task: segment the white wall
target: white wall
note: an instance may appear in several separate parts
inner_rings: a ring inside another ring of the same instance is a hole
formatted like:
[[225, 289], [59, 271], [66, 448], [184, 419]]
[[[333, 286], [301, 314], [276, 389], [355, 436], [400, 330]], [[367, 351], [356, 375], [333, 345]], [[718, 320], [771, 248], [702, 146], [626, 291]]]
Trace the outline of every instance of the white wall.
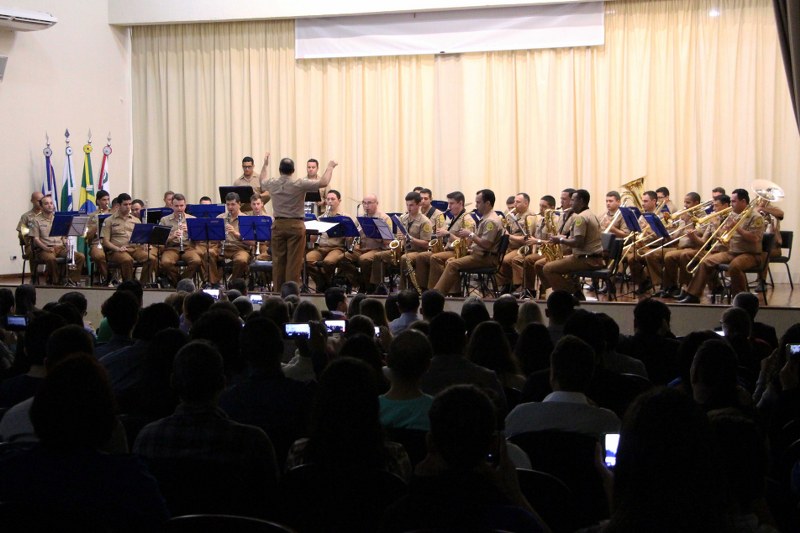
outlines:
[[362, 0], [341, 0], [334, 2], [327, 0], [176, 0], [108, 0], [109, 10], [109, 23], [123, 25], [156, 24], [253, 20], [334, 16], [400, 12], [411, 12], [479, 8], [538, 4], [583, 2], [601, 0], [383, 0], [369, 3]]
[[[21, 272], [21, 263], [15, 228], [20, 214], [28, 209], [31, 191], [40, 188], [44, 177], [44, 161], [45, 131], [49, 134], [54, 152], [53, 164], [59, 185], [64, 162], [64, 129], [69, 128], [74, 151], [73, 160], [79, 177], [83, 162], [83, 148], [88, 130], [92, 129], [94, 149], [92, 159], [95, 177], [99, 170], [107, 134], [111, 131], [113, 152], [110, 161], [112, 194], [130, 189], [130, 47], [129, 30], [108, 25], [108, 0], [83, 0], [79, 2], [65, 2], [57, 0], [13, 0], [13, 7], [52, 13], [59, 21], [50, 29], [34, 32], [13, 32], [0, 30], [0, 55], [9, 56], [4, 78], [0, 83], [0, 173], [3, 182], [0, 224], [3, 229], [0, 241], [0, 274]], [[11, 6], [11, 0], [2, 0], [4, 4]], [[19, 257], [12, 262], [11, 255]]]

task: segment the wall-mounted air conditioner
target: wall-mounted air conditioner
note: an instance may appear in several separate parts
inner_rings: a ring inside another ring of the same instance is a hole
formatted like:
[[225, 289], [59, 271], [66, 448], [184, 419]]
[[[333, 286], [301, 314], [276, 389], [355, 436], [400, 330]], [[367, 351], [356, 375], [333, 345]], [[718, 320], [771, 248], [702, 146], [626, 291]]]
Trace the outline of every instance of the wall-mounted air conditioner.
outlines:
[[57, 23], [57, 19], [48, 13], [35, 11], [23, 10], [12, 8], [8, 8], [0, 6], [0, 30], [4, 29], [14, 31], [32, 31], [46, 29]]

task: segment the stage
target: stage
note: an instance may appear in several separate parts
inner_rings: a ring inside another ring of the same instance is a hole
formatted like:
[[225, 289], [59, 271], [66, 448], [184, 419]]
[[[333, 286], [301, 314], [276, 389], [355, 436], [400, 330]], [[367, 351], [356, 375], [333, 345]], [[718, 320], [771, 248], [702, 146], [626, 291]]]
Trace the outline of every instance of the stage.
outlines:
[[[761, 309], [757, 317], [759, 321], [773, 325], [780, 336], [791, 325], [800, 321], [800, 287], [795, 294], [789, 284], [776, 283], [774, 288], [768, 286], [767, 291], [768, 306], [764, 306], [761, 296]], [[681, 336], [698, 329], [712, 329], [718, 326], [722, 312], [727, 308], [727, 304], [709, 304], [706, 296], [701, 304], [678, 304], [668, 299], [663, 300], [672, 310], [671, 329], [675, 335]], [[67, 291], [78, 290], [86, 296], [88, 303], [88, 311], [86, 319], [96, 328], [102, 318], [100, 312], [101, 305], [114, 289], [106, 287], [56, 287], [39, 285], [37, 289], [37, 306], [41, 308], [47, 302], [56, 300]], [[631, 334], [633, 330], [633, 308], [640, 297], [630, 295], [620, 296], [618, 301], [610, 303], [602, 293], [596, 301], [593, 293], [585, 291], [587, 301], [581, 303], [581, 307], [594, 312], [603, 312], [614, 318], [618, 322], [622, 334]], [[144, 305], [163, 301], [174, 290], [158, 289], [144, 289]], [[303, 294], [300, 298], [313, 302], [320, 310], [325, 308], [324, 296], [320, 294]], [[13, 291], [20, 282], [20, 277], [5, 276], [0, 279], [0, 286], [9, 288]], [[464, 298], [447, 298], [446, 309], [460, 313]], [[486, 299], [486, 304], [491, 314], [492, 300]], [[543, 311], [545, 307], [545, 301], [538, 301]], [[385, 296], [374, 296], [379, 299], [385, 299]]]

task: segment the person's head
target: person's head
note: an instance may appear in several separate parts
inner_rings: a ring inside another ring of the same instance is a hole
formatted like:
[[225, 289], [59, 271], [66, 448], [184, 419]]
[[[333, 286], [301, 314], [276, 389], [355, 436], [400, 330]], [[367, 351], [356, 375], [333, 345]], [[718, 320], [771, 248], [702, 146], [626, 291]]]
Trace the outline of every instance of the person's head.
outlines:
[[52, 302], [45, 306], [44, 310], [60, 316], [64, 319], [67, 324], [72, 324], [83, 327], [83, 318], [76, 308], [72, 304], [66, 303], [54, 303]]
[[183, 194], [179, 193], [175, 193], [171, 199], [171, 206], [175, 215], [176, 216], [185, 215], [187, 203], [186, 198]]
[[140, 340], [149, 341], [157, 332], [167, 328], [179, 328], [179, 316], [173, 308], [165, 303], [154, 303], [144, 308], [140, 311], [138, 320], [133, 330], [132, 337]]
[[691, 380], [690, 373], [695, 354], [699, 348], [705, 341], [720, 338], [715, 332], [710, 330], [694, 331], [681, 338], [677, 353], [677, 358], [678, 372], [680, 380], [680, 389], [691, 395]]
[[31, 196], [30, 200], [34, 210], [37, 211], [41, 208], [40, 202], [44, 195], [42, 192], [38, 191], [34, 191]]
[[546, 195], [540, 198], [539, 205], [539, 214], [544, 215], [545, 211], [549, 209], [554, 209], [556, 204], [555, 203], [556, 201], [554, 197], [550, 195]]
[[116, 405], [105, 369], [90, 354], [79, 354], [65, 359], [51, 369], [34, 397], [30, 412], [30, 419], [41, 444], [46, 448], [62, 450], [74, 450], [83, 448], [98, 449], [110, 440], [115, 423], [115, 413]]
[[337, 213], [341, 202], [341, 193], [334, 189], [330, 189], [327, 193], [324, 200], [327, 208], [329, 207], [331, 213]]
[[730, 307], [723, 312], [721, 319], [722, 330], [727, 338], [734, 337], [749, 338], [751, 334], [752, 324], [752, 320], [746, 310], [738, 307]]
[[430, 424], [430, 432], [428, 438], [429, 451], [437, 455], [444, 461], [449, 471], [470, 471], [483, 465], [494, 446], [497, 437], [495, 409], [489, 397], [478, 388], [472, 385], [456, 385], [446, 389], [435, 397], [429, 412]]
[[134, 199], [131, 203], [130, 212], [136, 219], [141, 219], [142, 215], [142, 211], [145, 206], [144, 201], [140, 199]]
[[28, 324], [24, 340], [25, 353], [27, 360], [30, 365], [42, 365], [46, 356], [47, 339], [58, 329], [66, 325], [66, 320], [60, 316], [52, 313], [42, 312], [38, 312], [33, 315]]
[[376, 326], [388, 326], [389, 322], [383, 302], [375, 298], [367, 298], [362, 300], [359, 309], [359, 314], [366, 316], [372, 319], [372, 320]]
[[406, 193], [405, 200], [406, 209], [410, 216], [416, 216], [420, 212], [421, 204], [421, 197], [420, 193], [411, 191], [413, 192]]
[[506, 202], [505, 201], [507, 208], [507, 212], [512, 210], [515, 206], [514, 207], [516, 197], [514, 195], [510, 195], [512, 196], [507, 197]]
[[732, 304], [735, 307], [745, 310], [752, 321], [755, 321], [755, 318], [759, 310], [759, 298], [755, 294], [748, 292], [739, 292], [734, 298]]
[[13, 313], [15, 303], [14, 299], [14, 295], [10, 289], [6, 288], [0, 288], [0, 316], [4, 316]]
[[387, 318], [390, 322], [400, 316], [400, 312], [397, 301], [398, 297], [398, 293], [390, 293], [386, 298], [384, 305]]
[[462, 305], [460, 317], [464, 320], [467, 332], [467, 336], [470, 336], [473, 330], [481, 323], [490, 320], [490, 315], [484, 302], [477, 298], [467, 298]]
[[570, 316], [564, 324], [563, 333], [566, 335], [572, 335], [577, 337], [589, 344], [596, 356], [596, 362], [599, 361], [602, 355], [606, 350], [605, 334], [602, 330], [602, 321], [593, 313], [584, 309], [576, 309]]
[[713, 339], [703, 342], [694, 356], [690, 374], [693, 394], [695, 401], [706, 409], [713, 409], [727, 407], [733, 407], [738, 405], [737, 392], [737, 361], [736, 354], [728, 343], [722, 339]]
[[359, 293], [352, 296], [347, 304], [347, 309], [346, 314], [348, 317], [352, 317], [360, 313], [360, 306], [361, 302], [367, 298], [367, 294]]
[[620, 330], [618, 324], [612, 317], [605, 313], [594, 313], [594, 315], [599, 322], [605, 345], [605, 350], [608, 352], [614, 351], [619, 341]]
[[669, 200], [670, 192], [668, 188], [663, 186], [656, 189], [657, 200], [658, 204]]
[[470, 361], [483, 367], [495, 371], [498, 375], [505, 374], [519, 374], [519, 367], [511, 351], [511, 347], [500, 323], [491, 320], [483, 322], [476, 327], [471, 335], [466, 348], [466, 356]]
[[745, 189], [738, 188], [733, 190], [730, 196], [730, 204], [734, 213], [740, 213], [744, 211], [747, 207], [750, 201], [749, 192]]
[[[346, 332], [344, 333], [343, 338], [348, 339], [357, 336], [362, 335], [368, 338], [373, 342], [375, 338], [375, 324], [372, 319], [364, 315], [356, 315], [348, 320]], [[357, 354], [353, 356], [358, 358]]]
[[527, 193], [521, 192], [515, 195], [515, 199], [514, 206], [516, 213], [520, 215], [528, 211], [530, 204], [530, 197]]
[[259, 194], [253, 194], [250, 199], [250, 206], [253, 214], [258, 215], [264, 215], [263, 207], [264, 208], [263, 200]]
[[313, 321], [321, 321], [322, 317], [318, 308], [311, 301], [304, 300], [299, 303], [295, 309], [292, 319], [293, 322], [302, 323]]
[[591, 346], [574, 335], [565, 335], [556, 344], [551, 354], [550, 361], [550, 384], [554, 391], [580, 392], [585, 393], [590, 385], [595, 369], [595, 353]]
[[121, 201], [120, 202], [119, 196], [112, 198], [110, 208], [112, 212], [118, 212]]
[[253, 175], [255, 166], [254, 159], [250, 156], [245, 156], [242, 160], [242, 166], [243, 176], [247, 178], [251, 177]]
[[347, 297], [343, 288], [336, 286], [331, 286], [325, 292], [325, 300], [326, 306], [329, 311], [338, 311], [344, 313], [347, 311]]
[[282, 158], [279, 164], [279, 171], [281, 175], [290, 176], [294, 174], [295, 170], [295, 165], [293, 160], [289, 158]]
[[253, 312], [253, 305], [248, 296], [241, 295], [234, 299], [232, 303], [236, 308], [238, 315], [242, 320], [246, 320]]
[[616, 212], [620, 206], [621, 202], [621, 197], [618, 191], [609, 191], [606, 195], [605, 201], [607, 210], [612, 213]]
[[238, 193], [230, 192], [226, 194], [225, 200], [226, 210], [228, 214], [232, 216], [236, 216], [239, 214], [241, 203]]
[[406, 289], [399, 292], [397, 301], [398, 307], [401, 313], [411, 312], [415, 313], [418, 311], [420, 303], [420, 298], [416, 290]]
[[467, 326], [465, 320], [456, 313], [445, 311], [434, 317], [430, 322], [430, 340], [434, 354], [464, 354], [466, 339]]
[[529, 323], [537, 323], [544, 324], [544, 316], [538, 303], [532, 300], [523, 302], [519, 307], [515, 329], [519, 334]]
[[671, 312], [666, 304], [658, 300], [647, 298], [638, 302], [634, 309], [634, 328], [636, 332], [648, 335], [663, 335], [669, 331], [670, 326]]
[[29, 314], [35, 310], [36, 302], [36, 288], [30, 284], [22, 284], [17, 286], [14, 292], [15, 306], [17, 314]]
[[61, 296], [58, 301], [60, 303], [66, 303], [72, 305], [79, 313], [82, 318], [87, 315], [88, 303], [86, 298], [81, 292], [75, 291], [70, 291]]
[[445, 298], [443, 294], [434, 289], [424, 291], [421, 297], [421, 312], [423, 319], [429, 321], [444, 310]]
[[47, 195], [41, 198], [40, 203], [39, 201], [42, 212], [49, 216], [55, 211], [55, 205], [53, 200], [51, 196]]
[[701, 196], [696, 192], [690, 192], [685, 195], [684, 200], [684, 208], [687, 209], [699, 205], [701, 202]]
[[142, 284], [137, 280], [133, 279], [124, 281], [117, 286], [116, 291], [120, 292], [125, 291], [129, 292], [134, 295], [140, 307], [142, 306], [143, 300], [143, 289]]
[[572, 207], [572, 200], [575, 189], [571, 188], [567, 188], [562, 190], [560, 194], [560, 202], [562, 210], [568, 209]]
[[674, 389], [656, 388], [639, 396], [627, 411], [623, 421], [614, 474], [612, 513], [609, 531], [725, 531], [721, 481], [708, 419], [692, 399]]
[[420, 195], [420, 208], [425, 214], [429, 210], [431, 206], [432, 196], [432, 191], [428, 188], [423, 188], [418, 191]]
[[642, 195], [641, 200], [642, 206], [642, 210], [646, 212], [654, 212], [657, 205], [657, 195], [655, 191], [645, 191]]
[[576, 305], [576, 300], [568, 291], [562, 290], [554, 290], [548, 297], [546, 303], [546, 308], [545, 313], [551, 324], [564, 324], [574, 310]]
[[722, 195], [726, 195], [726, 189], [722, 187], [716, 187], [712, 189], [712, 199], [715, 199]]
[[193, 280], [189, 278], [184, 278], [179, 280], [176, 286], [176, 292], [184, 292], [188, 294], [194, 293], [197, 289]]
[[211, 308], [215, 301], [213, 297], [205, 292], [200, 291], [188, 294], [184, 301], [184, 318], [190, 325], [194, 325], [201, 316]]
[[211, 198], [207, 196], [202, 196], [199, 200], [199, 204], [204, 205], [209, 205], [213, 204], [213, 202]]
[[550, 367], [550, 356], [554, 346], [549, 331], [545, 325], [541, 323], [533, 322], [528, 324], [520, 331], [520, 335], [514, 348], [514, 356], [520, 365], [523, 375], [527, 376], [534, 372], [546, 369]]
[[202, 339], [212, 342], [216, 347], [222, 356], [224, 361], [226, 374], [231, 377], [243, 370], [244, 364], [240, 356], [239, 341], [242, 323], [234, 308], [233, 310], [213, 308], [206, 312], [194, 323], [190, 333], [192, 340]]
[[285, 301], [281, 298], [276, 296], [272, 296], [263, 300], [259, 313], [264, 317], [270, 320], [280, 328], [281, 328], [289, 321], [290, 315], [289, 307]]
[[587, 190], [583, 189], [578, 189], [573, 193], [573, 197], [572, 206], [573, 210], [578, 213], [589, 208], [590, 194]]
[[517, 320], [519, 311], [519, 305], [516, 299], [511, 294], [504, 294], [494, 302], [493, 309], [493, 320], [497, 322], [505, 328], [510, 330], [514, 326]]
[[238, 291], [240, 295], [248, 295], [247, 285], [247, 281], [242, 278], [232, 278], [228, 284], [230, 289]]
[[86, 354], [92, 356], [94, 355], [94, 340], [89, 332], [81, 326], [70, 324], [56, 329], [46, 340], [46, 352], [45, 365], [48, 371], [67, 357], [76, 354]]
[[183, 402], [191, 404], [204, 404], [215, 403], [225, 384], [225, 379], [223, 359], [218, 349], [210, 342], [202, 340], [192, 340], [179, 350], [175, 357], [173, 365], [172, 385]]
[[300, 288], [297, 282], [293, 281], [285, 281], [281, 287], [281, 298], [285, 298], [290, 295], [295, 295], [299, 296], [300, 292]]
[[727, 194], [719, 195], [713, 199], [713, 209], [716, 213], [723, 210], [730, 206], [730, 198]]
[[274, 322], [262, 316], [254, 315], [249, 318], [241, 330], [240, 339], [240, 350], [242, 359], [246, 361], [251, 369], [265, 370], [277, 375], [282, 371], [280, 364], [284, 349], [284, 345], [281, 331]]
[[172, 203], [175, 194], [174, 191], [168, 190], [166, 190], [163, 196], [164, 206], [170, 208], [172, 208]]
[[457, 216], [464, 210], [465, 198], [464, 194], [460, 191], [453, 191], [455, 192], [448, 193], [446, 197], [448, 204], [448, 208], [453, 216]]
[[376, 194], [368, 194], [363, 197], [362, 202], [362, 206], [364, 209], [366, 216], [374, 216], [378, 209], [379, 203]]
[[[374, 333], [374, 327], [370, 319], [363, 317], [356, 317], [356, 329], [351, 332], [351, 327], [349, 324], [347, 334], [339, 350], [338, 357], [345, 357], [357, 359], [363, 361], [371, 367], [375, 375], [381, 393], [389, 389], [388, 382], [383, 373], [384, 362], [381, 350], [376, 340]], [[357, 333], [353, 332], [361, 331]]]
[[493, 210], [496, 198], [495, 197], [495, 193], [489, 189], [482, 189], [478, 191], [477, 190], [475, 202], [476, 209], [481, 216], [485, 215], [489, 213]]
[[433, 350], [430, 342], [424, 334], [416, 330], [409, 329], [402, 332], [392, 340], [386, 360], [387, 365], [391, 371], [391, 381], [397, 380], [407, 383], [417, 383], [428, 369], [433, 355]]
[[109, 209], [110, 199], [110, 195], [108, 191], [104, 190], [97, 191], [96, 198], [95, 197], [97, 207], [100, 212], [104, 212]]
[[[319, 163], [317, 159], [311, 159], [307, 160], [307, 176], [312, 179], [317, 177], [318, 172], [319, 168]], [[294, 164], [292, 161], [292, 173], [294, 170]], [[284, 173], [281, 169], [282, 175]]]

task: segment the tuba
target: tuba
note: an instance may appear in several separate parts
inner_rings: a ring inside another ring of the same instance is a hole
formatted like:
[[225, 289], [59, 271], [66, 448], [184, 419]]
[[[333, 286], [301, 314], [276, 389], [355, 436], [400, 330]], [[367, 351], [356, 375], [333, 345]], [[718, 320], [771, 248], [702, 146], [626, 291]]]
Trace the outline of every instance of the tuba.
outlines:
[[[627, 207], [633, 205], [641, 211], [643, 209], [641, 201], [641, 197], [644, 192], [644, 186], [643, 186], [645, 177], [644, 176], [620, 185], [621, 207]], [[603, 232], [608, 234], [621, 215], [621, 211], [617, 210], [617, 211], [607, 227]]]

